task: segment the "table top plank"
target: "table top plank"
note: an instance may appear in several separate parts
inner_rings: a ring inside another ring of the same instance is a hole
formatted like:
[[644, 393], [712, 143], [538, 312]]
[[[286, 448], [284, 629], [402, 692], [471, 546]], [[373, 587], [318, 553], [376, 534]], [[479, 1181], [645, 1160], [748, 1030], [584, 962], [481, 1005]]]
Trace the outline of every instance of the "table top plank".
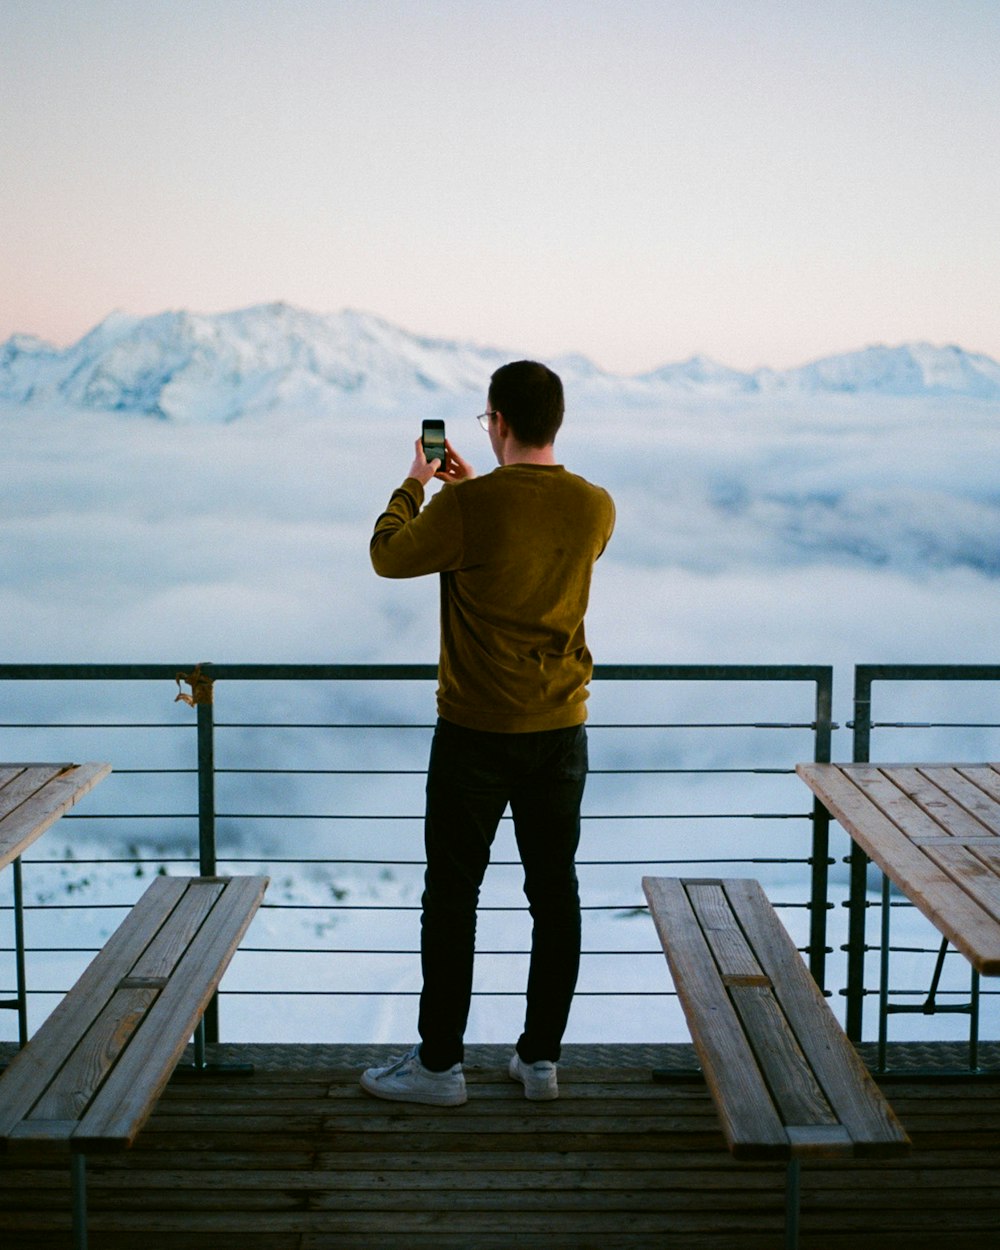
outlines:
[[952, 798], [964, 808], [995, 837], [1000, 837], [1000, 797], [994, 796], [977, 784], [975, 778], [966, 777], [959, 768], [941, 770], [939, 774], [939, 784], [943, 784]]
[[0, 774], [0, 820], [6, 819], [18, 806], [47, 784], [50, 780], [66, 770], [67, 764], [48, 764], [44, 765], [6, 765]]
[[949, 835], [958, 838], [996, 836], [1000, 828], [1000, 806], [967, 780], [955, 768], [937, 767], [933, 769], [890, 769], [885, 771], [891, 782], [896, 785], [915, 803], [935, 819]]
[[[988, 913], [995, 925], [1000, 923], [1000, 893], [997, 889], [997, 870], [1000, 865], [1000, 849], [991, 864], [989, 848], [982, 856], [976, 847], [951, 844], [932, 844], [925, 848], [925, 853], [946, 872]], [[985, 936], [989, 938], [989, 930]]]
[[0, 794], [6, 796], [0, 809], [0, 869], [13, 861], [80, 799], [111, 772], [111, 764], [91, 762], [86, 764], [13, 766], [21, 770], [5, 784]]
[[[936, 818], [934, 811], [915, 803], [904, 787], [897, 784], [894, 779], [896, 774], [875, 766], [859, 765], [851, 768], [849, 775], [854, 785], [896, 825], [903, 829], [908, 837], [917, 836], [930, 837], [953, 836], [947, 827]], [[911, 785], [916, 790], [917, 783], [923, 780], [914, 770]]]
[[[980, 818], [991, 813], [992, 796], [980, 782], [993, 786], [992, 776], [1000, 778], [995, 765], [935, 764], [906, 765], [802, 764], [796, 770], [849, 835], [952, 944], [984, 975], [1000, 975], [1000, 860], [989, 853], [997, 840]], [[959, 801], [952, 800], [948, 788], [957, 778]], [[967, 790], [972, 775], [984, 800]], [[961, 800], [977, 811], [975, 818]], [[976, 851], [971, 858], [962, 851]]]
[[961, 775], [975, 784], [985, 793], [995, 800], [1000, 801], [1000, 766], [983, 764], [977, 765], [968, 765], [960, 764], [955, 767]]

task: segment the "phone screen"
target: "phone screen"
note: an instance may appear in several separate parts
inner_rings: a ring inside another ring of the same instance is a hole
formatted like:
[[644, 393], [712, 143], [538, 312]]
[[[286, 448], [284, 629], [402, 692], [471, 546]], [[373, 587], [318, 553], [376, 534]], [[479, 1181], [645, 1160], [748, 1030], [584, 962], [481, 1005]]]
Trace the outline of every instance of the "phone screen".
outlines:
[[445, 443], [445, 426], [442, 420], [425, 420], [422, 424], [422, 444], [425, 457], [428, 462], [438, 458], [440, 462], [440, 467], [444, 469], [446, 460]]

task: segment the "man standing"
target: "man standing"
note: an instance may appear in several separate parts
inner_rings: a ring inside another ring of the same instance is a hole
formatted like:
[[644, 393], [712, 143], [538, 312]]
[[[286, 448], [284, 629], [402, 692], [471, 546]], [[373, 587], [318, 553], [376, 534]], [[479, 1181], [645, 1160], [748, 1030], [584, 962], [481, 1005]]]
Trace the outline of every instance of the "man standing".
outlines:
[[[441, 631], [436, 724], [427, 775], [425, 827], [426, 867], [421, 928], [422, 989], [418, 1024], [421, 1042], [389, 1067], [367, 1069], [360, 1081], [365, 1090], [384, 1099], [457, 1106], [466, 1101], [462, 1046], [471, 999], [477, 903], [498, 823], [509, 803], [533, 925], [525, 1024], [508, 1069], [532, 1100], [558, 1097], [556, 1068], [579, 968], [581, 923], [575, 859], [587, 765], [586, 700], [593, 664], [583, 633], [593, 565], [611, 537], [615, 510], [609, 494], [557, 464], [553, 444], [565, 410], [560, 378], [540, 363], [521, 361], [502, 366], [492, 377], [480, 424], [486, 429], [499, 467], [482, 478], [446, 443], [447, 463], [426, 462], [419, 439], [410, 473], [377, 521], [370, 549], [375, 572], [393, 579], [440, 573]], [[423, 510], [424, 488], [433, 476], [448, 484]]]

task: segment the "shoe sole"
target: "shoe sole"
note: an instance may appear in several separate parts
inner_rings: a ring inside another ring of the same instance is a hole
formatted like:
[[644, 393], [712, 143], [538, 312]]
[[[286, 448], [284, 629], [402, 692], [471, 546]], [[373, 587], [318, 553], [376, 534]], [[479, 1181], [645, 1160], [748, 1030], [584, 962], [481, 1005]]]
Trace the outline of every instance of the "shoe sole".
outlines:
[[524, 1090], [525, 1099], [533, 1101], [550, 1101], [558, 1099], [559, 1095], [558, 1086], [554, 1089], [547, 1086], [543, 1089], [535, 1090], [530, 1089], [528, 1083], [521, 1075], [517, 1068], [516, 1059], [512, 1058], [508, 1067], [508, 1074], [510, 1078], [521, 1084]]
[[405, 1102], [424, 1105], [449, 1107], [464, 1105], [467, 1101], [467, 1092], [463, 1090], [460, 1094], [435, 1094], [431, 1092], [392, 1091], [381, 1085], [375, 1080], [369, 1081], [364, 1073], [360, 1079], [360, 1086], [369, 1094], [386, 1101]]

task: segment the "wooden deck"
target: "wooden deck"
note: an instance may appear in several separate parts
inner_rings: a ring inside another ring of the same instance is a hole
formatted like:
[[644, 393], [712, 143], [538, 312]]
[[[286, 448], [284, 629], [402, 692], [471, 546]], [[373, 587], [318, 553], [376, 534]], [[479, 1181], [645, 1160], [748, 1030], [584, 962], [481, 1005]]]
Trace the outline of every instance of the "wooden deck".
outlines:
[[[771, 1250], [782, 1245], [784, 1166], [738, 1163], [729, 1158], [708, 1093], [700, 1081], [653, 1082], [650, 1065], [690, 1063], [689, 1047], [569, 1047], [562, 1069], [560, 1101], [530, 1104], [504, 1073], [508, 1048], [472, 1047], [466, 1064], [471, 1098], [461, 1109], [434, 1109], [378, 1102], [357, 1087], [358, 1067], [388, 1055], [387, 1047], [218, 1047], [220, 1058], [253, 1058], [254, 1075], [175, 1076], [133, 1150], [89, 1164], [91, 1250], [411, 1250], [464, 1247], [474, 1250], [670, 1250]], [[802, 1174], [802, 1248], [995, 1250], [1000, 1241], [1000, 1081], [949, 1082], [898, 1077], [883, 1087], [915, 1146], [908, 1159], [807, 1165]], [[5, 1250], [62, 1250], [69, 1245], [69, 1169], [28, 1155], [0, 1160], [0, 1245]]]

